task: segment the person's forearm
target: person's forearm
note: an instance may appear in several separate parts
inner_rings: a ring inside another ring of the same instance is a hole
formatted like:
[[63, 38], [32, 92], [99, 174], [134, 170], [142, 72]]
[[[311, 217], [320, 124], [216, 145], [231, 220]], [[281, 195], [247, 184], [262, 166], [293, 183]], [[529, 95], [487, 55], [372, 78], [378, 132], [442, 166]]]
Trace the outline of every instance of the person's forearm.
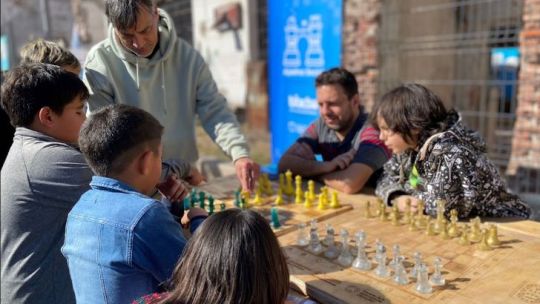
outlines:
[[331, 171], [330, 164], [327, 162], [321, 162], [314, 160], [305, 159], [297, 156], [291, 155], [281, 157], [279, 164], [279, 171], [284, 172], [290, 170], [293, 174], [307, 177], [310, 176], [318, 176], [322, 174], [325, 174]]
[[364, 186], [373, 172], [373, 170], [368, 166], [364, 164], [353, 164], [343, 170], [336, 171], [329, 173], [325, 174], [320, 177], [322, 182], [327, 185], [337, 190], [348, 194], [352, 194], [357, 192], [361, 190]]

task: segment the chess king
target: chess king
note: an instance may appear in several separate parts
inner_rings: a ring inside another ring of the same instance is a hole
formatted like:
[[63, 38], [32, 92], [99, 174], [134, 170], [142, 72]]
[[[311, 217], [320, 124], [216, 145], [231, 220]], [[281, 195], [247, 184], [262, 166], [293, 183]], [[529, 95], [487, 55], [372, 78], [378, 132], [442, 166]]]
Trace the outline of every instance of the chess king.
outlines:
[[[322, 73], [316, 78], [315, 85], [320, 117], [313, 122], [304, 133], [284, 154], [279, 162], [279, 171], [284, 172], [290, 169], [294, 175], [300, 175], [304, 177], [317, 178], [322, 182], [333, 188], [346, 193], [355, 193], [359, 191], [367, 184], [373, 185], [383, 165], [390, 158], [390, 152], [379, 138], [379, 132], [368, 123], [368, 114], [363, 111], [358, 92], [358, 85], [353, 74], [343, 68], [333, 68]], [[317, 161], [315, 157], [316, 153], [322, 155], [322, 161]]]

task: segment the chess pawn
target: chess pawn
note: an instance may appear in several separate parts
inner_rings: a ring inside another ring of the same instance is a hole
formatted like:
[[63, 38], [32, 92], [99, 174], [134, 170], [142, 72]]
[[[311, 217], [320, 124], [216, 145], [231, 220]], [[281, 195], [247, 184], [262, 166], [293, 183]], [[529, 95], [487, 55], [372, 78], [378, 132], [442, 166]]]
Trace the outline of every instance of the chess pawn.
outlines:
[[410, 220], [408, 230], [410, 231], [414, 231], [418, 229], [416, 223], [416, 219], [415, 221], [414, 217], [411, 217], [411, 222]]
[[302, 177], [300, 175], [296, 175], [295, 178], [295, 184], [296, 188], [295, 186], [296, 192], [298, 192], [303, 193], [302, 186]]
[[376, 259], [378, 264], [375, 270], [375, 274], [380, 277], [386, 277], [390, 276], [390, 272], [386, 264], [386, 249], [384, 245], [383, 244], [379, 244], [376, 250], [376, 254], [377, 258]]
[[457, 215], [457, 211], [456, 209], [452, 209], [450, 212], [451, 216], [450, 217], [450, 224], [448, 228], [448, 233], [451, 238], [459, 236], [460, 232], [457, 223], [458, 219]]
[[446, 222], [447, 223], [445, 219], [444, 218], [441, 222], [440, 227], [440, 236], [443, 240], [447, 240], [451, 238], [448, 233], [447, 228]]
[[418, 270], [422, 262], [422, 256], [420, 252], [415, 252], [413, 255], [414, 261], [414, 265], [410, 273], [410, 277], [415, 278], [417, 278], [418, 272]]
[[[340, 204], [338, 199], [338, 195], [337, 191], [333, 191], [332, 193], [332, 197], [330, 207], [334, 209], [336, 209], [340, 207]], [[323, 195], [324, 197], [324, 194]]]
[[348, 231], [345, 229], [341, 229], [340, 236], [341, 234], [342, 241], [342, 245], [341, 252], [337, 260], [339, 264], [345, 267], [350, 266], [352, 262], [353, 258], [353, 257], [349, 249], [349, 242], [348, 244], [349, 235]]
[[303, 194], [301, 189], [296, 189], [295, 200], [295, 204], [302, 204], [303, 200]]
[[296, 243], [298, 246], [303, 247], [307, 246], [309, 243], [309, 241], [307, 237], [305, 229], [306, 229], [306, 224], [304, 223], [300, 223], [298, 226], [297, 242]]
[[365, 244], [366, 236], [365, 232], [363, 230], [359, 230], [355, 235], [357, 246], [361, 246], [360, 245], [365, 248]]
[[365, 214], [366, 218], [370, 218], [372, 217], [371, 210], [371, 205], [370, 201], [367, 201], [364, 207], [365, 209]]
[[395, 205], [392, 207], [391, 216], [391, 224], [394, 226], [398, 226], [400, 224], [399, 221], [400, 217], [399, 216], [399, 211], [397, 205]]
[[285, 176], [283, 173], [280, 173], [279, 176], [279, 188], [277, 189], [281, 190], [282, 195], [285, 191], [286, 193]]
[[335, 233], [334, 229], [331, 224], [326, 224], [326, 236], [323, 242], [324, 245], [329, 246], [334, 243], [334, 237]]
[[445, 284], [445, 280], [441, 273], [442, 263], [441, 259], [439, 257], [435, 257], [433, 267], [434, 265], [434, 272], [431, 277], [430, 281], [432, 285], [437, 286], [444, 286]]
[[317, 207], [318, 210], [322, 210], [326, 209], [325, 203], [323, 198], [323, 194], [321, 193], [319, 194], [318, 195], [318, 202], [319, 200]]
[[310, 238], [309, 251], [316, 255], [320, 254], [323, 250], [323, 248], [320, 242], [317, 230], [312, 228], [311, 230], [310, 228]]
[[353, 262], [352, 267], [361, 270], [370, 270], [372, 266], [371, 261], [368, 259], [365, 251], [364, 242], [359, 242], [357, 236], [357, 256]]
[[411, 200], [409, 199], [407, 199], [405, 203], [406, 205], [406, 206], [404, 214], [404, 218], [403, 219], [404, 223], [409, 224], [412, 219], [411, 204]]
[[309, 195], [311, 200], [313, 201], [315, 198], [315, 185], [313, 180], [308, 180], [308, 195]]
[[498, 238], [497, 226], [493, 224], [490, 224], [488, 230], [488, 236], [487, 243], [491, 246], [498, 246], [500, 245], [500, 241]]
[[478, 219], [479, 218], [472, 220], [471, 221], [471, 230], [469, 234], [469, 237], [470, 241], [474, 242], [478, 242], [481, 240], [482, 236], [480, 227], [480, 223]]
[[381, 221], [387, 221], [389, 220], [387, 215], [386, 212], [386, 205], [384, 204], [382, 204], [380, 208], [380, 215], [379, 217]]
[[283, 204], [282, 189], [280, 188], [279, 187], [275, 202], [275, 205], [279, 205], [278, 206]]
[[220, 211], [224, 211], [226, 209], [226, 205], [223, 201], [220, 205]]
[[208, 196], [208, 208], [209, 206], [208, 214], [211, 215], [214, 213], [215, 206], [214, 205], [214, 200], [213, 196], [209, 195], [211, 196]]
[[279, 229], [281, 226], [279, 218], [278, 209], [274, 207], [272, 207], [271, 210], [271, 224], [272, 228], [277, 229]]
[[307, 208], [311, 208], [312, 206], [312, 200], [307, 191], [306, 190], [304, 197], [304, 207]]
[[425, 235], [429, 236], [433, 236], [437, 234], [435, 233], [434, 229], [433, 224], [431, 220], [429, 220], [427, 224], [426, 231], [425, 230]]
[[466, 246], [470, 245], [469, 234], [466, 227], [465, 226], [463, 233], [461, 235], [460, 239], [458, 241], [459, 244], [465, 246]]
[[406, 285], [409, 283], [409, 279], [407, 275], [406, 271], [403, 265], [404, 256], [400, 256], [398, 258], [397, 256], [396, 264], [394, 268], [395, 272], [393, 280], [399, 285]]
[[330, 199], [329, 196], [328, 188], [327, 186], [323, 186], [321, 189], [321, 193], [323, 194], [323, 197], [325, 204], [326, 205]]
[[292, 182], [292, 172], [289, 170], [288, 169], [285, 173], [285, 179], [286, 183], [285, 188], [286, 189], [285, 193], [286, 195], [291, 196], [294, 194], [294, 190]]
[[391, 268], [395, 268], [397, 264], [399, 256], [400, 256], [400, 247], [398, 244], [394, 244], [392, 248], [392, 251], [393, 257], [389, 264], [389, 265]]
[[444, 214], [446, 201], [444, 200], [436, 200], [437, 209], [436, 210], [437, 216], [436, 214], [436, 219], [434, 227], [434, 229], [436, 233], [440, 233], [442, 230], [442, 224], [443, 220], [445, 220]]
[[488, 235], [488, 231], [485, 229], [483, 229], [481, 233], [482, 236], [481, 239], [480, 243], [478, 245], [478, 249], [482, 251], [488, 251], [492, 249], [490, 245], [489, 245], [487, 241]]
[[428, 274], [428, 270], [425, 264], [421, 263], [418, 268], [417, 278], [417, 282], [415, 288], [415, 290], [419, 292], [419, 293], [426, 294], [432, 293], [432, 288], [430, 283], [429, 282]]
[[[334, 234], [333, 228], [329, 227], [331, 228], [327, 229], [327, 233], [326, 237], [324, 241], [328, 247], [324, 254], [327, 258], [333, 259], [337, 257], [338, 255], [338, 251], [335, 245]], [[332, 229], [331, 230], [331, 231], [328, 230]]]

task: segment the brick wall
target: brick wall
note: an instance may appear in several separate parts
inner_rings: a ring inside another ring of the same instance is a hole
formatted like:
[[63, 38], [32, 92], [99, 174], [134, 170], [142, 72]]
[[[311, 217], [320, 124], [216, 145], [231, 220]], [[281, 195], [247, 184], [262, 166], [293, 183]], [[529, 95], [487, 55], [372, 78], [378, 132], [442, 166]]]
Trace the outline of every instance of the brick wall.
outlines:
[[525, 0], [523, 18], [523, 29], [520, 35], [520, 45], [521, 57], [519, 78], [520, 82], [518, 94], [518, 105], [516, 111], [517, 117], [514, 128], [514, 133], [510, 163], [508, 167], [508, 174], [514, 175], [519, 168], [529, 168], [540, 169], [540, 1], [536, 0]]
[[379, 27], [381, 0], [344, 0], [343, 48], [343, 60], [342, 65], [356, 76], [359, 86], [359, 92], [362, 104], [366, 106], [369, 112], [373, 104], [377, 95], [377, 82], [379, 73], [378, 66], [377, 39], [377, 34]]

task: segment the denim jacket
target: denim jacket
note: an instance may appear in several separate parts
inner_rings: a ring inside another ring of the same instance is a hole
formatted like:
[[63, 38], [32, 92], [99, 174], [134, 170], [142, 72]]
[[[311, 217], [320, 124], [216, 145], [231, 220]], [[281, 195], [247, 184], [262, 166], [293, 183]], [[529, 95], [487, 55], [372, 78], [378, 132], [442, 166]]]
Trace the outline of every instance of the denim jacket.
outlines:
[[[66, 227], [65, 243], [61, 250], [67, 260], [77, 303], [128, 303], [141, 296], [157, 291], [160, 285], [169, 279], [186, 243], [180, 226], [163, 204], [136, 191], [127, 185], [117, 180], [104, 177], [94, 176], [90, 185], [92, 189], [83, 194], [69, 214]], [[203, 219], [197, 219], [191, 223], [192, 231], [196, 229]]]

